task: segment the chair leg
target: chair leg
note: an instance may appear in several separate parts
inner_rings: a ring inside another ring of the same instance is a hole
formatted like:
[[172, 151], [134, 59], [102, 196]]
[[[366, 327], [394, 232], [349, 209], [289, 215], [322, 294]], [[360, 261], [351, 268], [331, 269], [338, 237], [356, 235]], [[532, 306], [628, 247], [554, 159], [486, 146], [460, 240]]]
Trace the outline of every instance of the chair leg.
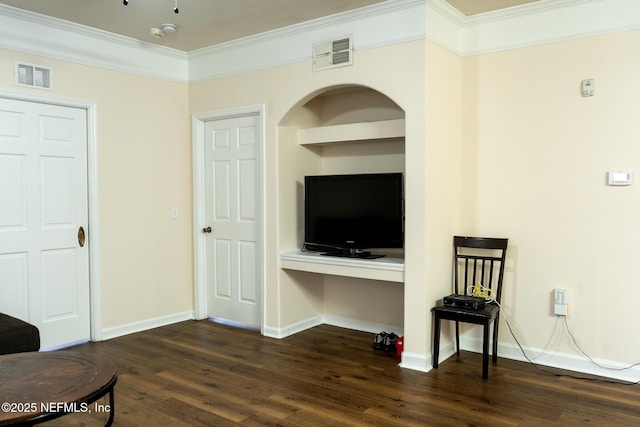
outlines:
[[498, 347], [498, 334], [499, 318], [499, 314], [494, 321], [493, 332], [493, 348], [492, 359], [493, 363], [497, 363]]
[[483, 380], [488, 378], [488, 372], [489, 350], [489, 331], [490, 323], [488, 322], [483, 325], [483, 343], [482, 376]]
[[436, 314], [434, 314], [434, 341], [433, 346], [432, 365], [434, 369], [438, 369], [439, 354], [440, 332], [441, 321], [440, 317]]
[[460, 352], [459, 333], [459, 323], [457, 320], [455, 323], [456, 341], [456, 352], [458, 357], [460, 356]]

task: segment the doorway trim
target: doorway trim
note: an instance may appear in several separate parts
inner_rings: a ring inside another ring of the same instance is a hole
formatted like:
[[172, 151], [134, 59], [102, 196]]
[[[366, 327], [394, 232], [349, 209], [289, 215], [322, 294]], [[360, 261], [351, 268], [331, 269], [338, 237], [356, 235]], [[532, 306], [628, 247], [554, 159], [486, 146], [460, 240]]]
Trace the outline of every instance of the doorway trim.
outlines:
[[193, 233], [194, 255], [194, 318], [199, 319], [207, 318], [206, 260], [205, 253], [205, 236], [201, 231], [205, 224], [206, 215], [205, 196], [204, 135], [205, 122], [250, 115], [257, 115], [261, 127], [257, 155], [260, 170], [258, 176], [260, 183], [259, 188], [258, 205], [260, 250], [261, 254], [258, 261], [258, 268], [257, 277], [260, 283], [259, 287], [261, 294], [260, 332], [264, 335], [265, 315], [265, 250], [266, 246], [265, 205], [265, 148], [265, 104], [257, 104], [240, 107], [196, 113], [192, 115], [192, 154], [193, 176]]
[[97, 138], [97, 102], [27, 93], [0, 90], [0, 98], [81, 109], [86, 110], [87, 130], [87, 161], [88, 221], [89, 238], [88, 239], [89, 253], [90, 337], [91, 341], [103, 341], [101, 318], [101, 301], [99, 240], [100, 232], [98, 212], [98, 161]]

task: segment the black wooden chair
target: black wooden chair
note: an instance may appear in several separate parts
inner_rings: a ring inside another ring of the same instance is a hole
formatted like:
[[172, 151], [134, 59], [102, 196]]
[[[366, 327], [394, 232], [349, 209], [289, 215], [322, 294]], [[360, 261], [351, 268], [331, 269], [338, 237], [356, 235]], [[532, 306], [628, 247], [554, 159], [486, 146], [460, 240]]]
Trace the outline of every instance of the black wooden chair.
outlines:
[[433, 368], [437, 369], [438, 365], [441, 319], [456, 321], [456, 354], [460, 356], [459, 333], [459, 322], [483, 325], [483, 357], [482, 376], [485, 380], [488, 376], [489, 344], [489, 328], [493, 322], [493, 346], [492, 350], [493, 362], [497, 363], [497, 352], [500, 303], [508, 238], [487, 238], [454, 236], [453, 240], [454, 252], [454, 293], [461, 295], [469, 295], [477, 284], [481, 288], [483, 293], [491, 297], [493, 301], [489, 302], [481, 309], [464, 308], [459, 306], [446, 306], [441, 303], [432, 308], [434, 319]]

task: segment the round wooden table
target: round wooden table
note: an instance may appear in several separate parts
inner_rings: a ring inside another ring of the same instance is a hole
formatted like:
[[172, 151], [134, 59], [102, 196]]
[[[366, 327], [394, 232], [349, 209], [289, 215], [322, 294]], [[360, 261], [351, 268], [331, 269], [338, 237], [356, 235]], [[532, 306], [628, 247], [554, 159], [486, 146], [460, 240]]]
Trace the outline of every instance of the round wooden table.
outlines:
[[[68, 351], [20, 353], [0, 356], [0, 426], [9, 425], [31, 425], [76, 412], [110, 412], [106, 426], [112, 425], [114, 414], [114, 388], [117, 378], [115, 366], [101, 355]], [[109, 405], [92, 404], [109, 392]]]

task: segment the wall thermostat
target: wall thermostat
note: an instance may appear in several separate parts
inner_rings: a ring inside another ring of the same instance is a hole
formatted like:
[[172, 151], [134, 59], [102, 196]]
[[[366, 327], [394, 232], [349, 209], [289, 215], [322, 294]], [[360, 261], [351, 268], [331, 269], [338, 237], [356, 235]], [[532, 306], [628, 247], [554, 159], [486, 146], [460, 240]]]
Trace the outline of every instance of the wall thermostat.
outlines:
[[632, 181], [632, 175], [630, 171], [608, 171], [608, 185], [616, 186], [620, 186], [631, 185]]

